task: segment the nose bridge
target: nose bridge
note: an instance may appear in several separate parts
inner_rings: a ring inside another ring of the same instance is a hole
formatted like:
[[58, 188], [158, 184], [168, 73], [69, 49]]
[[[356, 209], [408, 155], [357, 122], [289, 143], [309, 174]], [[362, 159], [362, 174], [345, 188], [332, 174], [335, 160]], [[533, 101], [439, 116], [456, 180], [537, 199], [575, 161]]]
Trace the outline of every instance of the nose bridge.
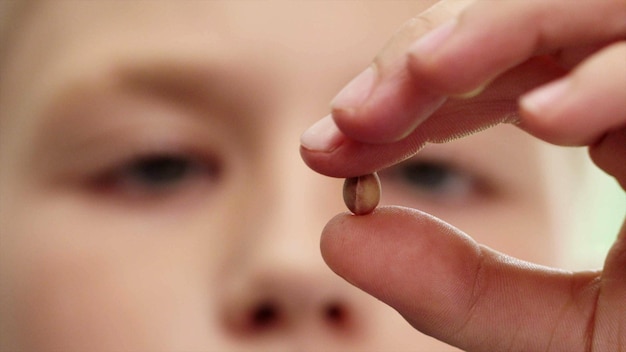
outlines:
[[289, 129], [289, 133], [281, 133], [277, 135], [290, 136], [294, 137], [268, 143], [270, 147], [265, 165], [266, 171], [270, 178], [269, 183], [270, 190], [267, 195], [271, 204], [266, 204], [267, 208], [262, 209], [267, 215], [265, 227], [260, 229], [268, 239], [273, 240], [277, 248], [280, 243], [287, 244], [293, 249], [298, 249], [303, 253], [308, 253], [312, 251], [319, 257], [318, 244], [319, 236], [323, 227], [332, 216], [341, 210], [340, 203], [341, 190], [338, 181], [318, 174], [308, 168], [301, 159], [298, 150], [298, 129], [284, 125], [281, 128]]
[[305, 250], [316, 242], [322, 226], [323, 208], [319, 207], [323, 197], [324, 191], [308, 171], [302, 166], [289, 161], [286, 156], [275, 170], [276, 184], [275, 212], [270, 215], [270, 221], [267, 228], [268, 236], [277, 237], [284, 242], [299, 243], [299, 248]]
[[[262, 134], [268, 137], [258, 152], [259, 162], [255, 164], [254, 175], [249, 176], [256, 183], [253, 194], [249, 194], [250, 207], [248, 211], [256, 214], [250, 217], [250, 222], [242, 224], [243, 238], [247, 240], [239, 247], [236, 267], [259, 280], [292, 281], [289, 276], [310, 277], [332, 275], [322, 259], [319, 249], [319, 238], [322, 230], [328, 220], [339, 211], [340, 187], [336, 180], [319, 175], [308, 168], [301, 159], [298, 150], [298, 134], [300, 126], [287, 117], [275, 119], [285, 123], [265, 127], [269, 130]], [[292, 290], [301, 285], [293, 284]]]

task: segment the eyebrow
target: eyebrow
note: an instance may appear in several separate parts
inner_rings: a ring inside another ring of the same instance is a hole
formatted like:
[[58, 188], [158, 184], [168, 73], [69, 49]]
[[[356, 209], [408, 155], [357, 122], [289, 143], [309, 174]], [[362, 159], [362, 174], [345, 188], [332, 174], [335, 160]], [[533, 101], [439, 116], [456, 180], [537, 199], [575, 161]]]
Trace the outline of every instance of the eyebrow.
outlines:
[[162, 61], [154, 63], [144, 64], [139, 63], [118, 67], [113, 75], [118, 79], [117, 83], [123, 88], [135, 91], [146, 92], [158, 96], [188, 100], [188, 96], [197, 99], [203, 89], [198, 88], [207, 86], [211, 75], [209, 71], [196, 65], [192, 66], [182, 64], [171, 61]]
[[235, 65], [213, 62], [197, 62], [181, 60], [160, 60], [158, 61], [120, 65], [113, 74], [121, 88], [134, 92], [144, 93], [158, 98], [168, 100], [175, 104], [179, 104], [204, 110], [220, 108], [233, 117], [246, 118], [246, 112], [258, 110], [264, 108], [264, 102], [259, 98], [254, 86], [249, 84], [251, 79], [244, 75], [248, 74]]
[[245, 140], [252, 140], [263, 119], [258, 119], [259, 114], [267, 114], [269, 107], [268, 102], [255, 96], [255, 88], [246, 81], [246, 72], [241, 72], [236, 65], [215, 63], [209, 60], [195, 61], [172, 58], [155, 57], [154, 59], [126, 61], [103, 67], [99, 65], [94, 75], [85, 75], [75, 74], [64, 82], [63, 87], [57, 91], [48, 103], [43, 104], [43, 123], [37, 128], [38, 140], [47, 143], [53, 135], [67, 140], [67, 126], [73, 129], [82, 124], [94, 125], [88, 118], [90, 114], [80, 114], [66, 113], [75, 109], [85, 109], [83, 104], [90, 104], [89, 99], [109, 95], [109, 93], [143, 97], [164, 102], [183, 109], [190, 109], [194, 118], [226, 124]]

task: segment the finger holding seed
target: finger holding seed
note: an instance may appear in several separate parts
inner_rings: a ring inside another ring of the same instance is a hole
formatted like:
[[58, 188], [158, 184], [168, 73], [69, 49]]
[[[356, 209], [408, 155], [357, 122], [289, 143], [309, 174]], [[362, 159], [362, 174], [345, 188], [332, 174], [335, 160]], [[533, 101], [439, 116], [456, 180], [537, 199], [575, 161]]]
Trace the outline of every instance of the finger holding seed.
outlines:
[[349, 210], [356, 215], [365, 215], [371, 213], [377, 206], [380, 200], [381, 192], [381, 185], [377, 173], [374, 173], [357, 177], [347, 178], [344, 183], [343, 190], [343, 195], [344, 201]]

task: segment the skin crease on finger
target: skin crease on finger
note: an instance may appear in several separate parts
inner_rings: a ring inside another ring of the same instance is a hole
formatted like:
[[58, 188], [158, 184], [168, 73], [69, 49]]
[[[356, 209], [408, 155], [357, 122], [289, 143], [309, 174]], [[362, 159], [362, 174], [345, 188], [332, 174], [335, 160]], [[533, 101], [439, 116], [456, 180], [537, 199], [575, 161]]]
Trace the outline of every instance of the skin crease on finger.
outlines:
[[[341, 198], [341, 181], [317, 175], [303, 164], [296, 149], [299, 134], [327, 111], [330, 99], [350, 77], [361, 71], [402, 22], [429, 6], [430, 2], [229, 2], [143, 2], [53, 1], [36, 3], [15, 29], [0, 68], [0, 339], [0, 351], [90, 350], [181, 351], [294, 351], [453, 351], [457, 350], [414, 330], [397, 312], [340, 279], [326, 266], [319, 252], [319, 234], [329, 219], [346, 209]], [[381, 173], [382, 204], [398, 204], [422, 209], [476, 236], [475, 240], [520, 258], [545, 265], [557, 265], [560, 253], [554, 243], [562, 232], [558, 203], [552, 199], [554, 189], [570, 189], [567, 179], [552, 183], [541, 143], [507, 125], [446, 145], [428, 145], [419, 155]]]

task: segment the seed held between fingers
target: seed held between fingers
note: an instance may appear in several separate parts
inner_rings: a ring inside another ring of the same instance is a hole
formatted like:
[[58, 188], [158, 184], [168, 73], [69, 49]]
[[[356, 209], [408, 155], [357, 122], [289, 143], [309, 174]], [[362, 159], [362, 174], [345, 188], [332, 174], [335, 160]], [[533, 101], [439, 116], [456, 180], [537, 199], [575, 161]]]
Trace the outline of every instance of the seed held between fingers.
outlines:
[[376, 173], [366, 175], [357, 177], [347, 178], [344, 183], [343, 190], [343, 195], [344, 201], [349, 210], [356, 215], [365, 215], [371, 213], [377, 206], [380, 200], [381, 192], [381, 187], [379, 178]]

